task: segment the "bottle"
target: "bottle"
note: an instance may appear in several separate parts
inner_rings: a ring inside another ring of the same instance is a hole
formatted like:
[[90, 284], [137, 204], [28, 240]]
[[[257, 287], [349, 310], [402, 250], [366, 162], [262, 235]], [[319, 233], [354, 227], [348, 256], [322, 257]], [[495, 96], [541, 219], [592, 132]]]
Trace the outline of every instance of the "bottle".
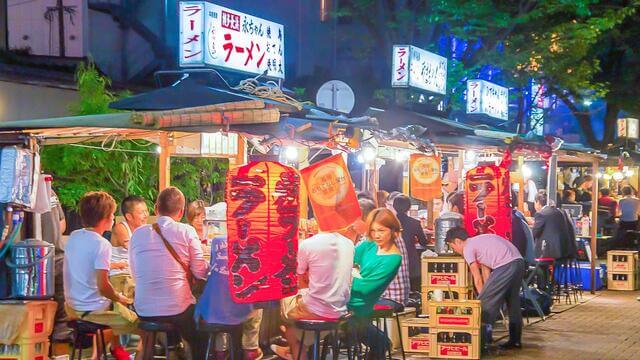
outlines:
[[582, 236], [589, 236], [590, 224], [590, 220], [588, 216], [587, 215], [583, 215], [581, 225], [581, 230]]

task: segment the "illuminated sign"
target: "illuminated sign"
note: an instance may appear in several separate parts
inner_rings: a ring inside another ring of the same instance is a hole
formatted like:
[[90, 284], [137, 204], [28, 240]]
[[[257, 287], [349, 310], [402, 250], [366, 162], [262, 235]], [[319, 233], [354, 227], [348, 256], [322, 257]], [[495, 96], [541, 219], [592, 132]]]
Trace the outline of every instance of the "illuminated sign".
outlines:
[[446, 94], [447, 69], [447, 59], [441, 56], [413, 46], [399, 45], [394, 45], [393, 49], [392, 76], [392, 87], [411, 87], [440, 94]]
[[484, 114], [491, 117], [503, 120], [508, 120], [508, 89], [490, 82], [482, 80], [467, 80], [467, 114]]

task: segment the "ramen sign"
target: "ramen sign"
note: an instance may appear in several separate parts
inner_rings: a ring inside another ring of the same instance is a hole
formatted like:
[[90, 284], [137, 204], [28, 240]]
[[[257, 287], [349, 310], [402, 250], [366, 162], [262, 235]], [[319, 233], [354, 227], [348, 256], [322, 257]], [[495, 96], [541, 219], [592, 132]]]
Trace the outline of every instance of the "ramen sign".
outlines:
[[321, 231], [331, 231], [340, 229], [350, 225], [361, 216], [361, 212], [351, 178], [344, 161], [341, 155], [335, 155], [310, 166], [300, 171], [305, 186], [309, 196], [313, 211]]
[[410, 160], [410, 190], [411, 196], [420, 200], [429, 201], [441, 195], [440, 157], [436, 156], [430, 156], [422, 154], [412, 154]]

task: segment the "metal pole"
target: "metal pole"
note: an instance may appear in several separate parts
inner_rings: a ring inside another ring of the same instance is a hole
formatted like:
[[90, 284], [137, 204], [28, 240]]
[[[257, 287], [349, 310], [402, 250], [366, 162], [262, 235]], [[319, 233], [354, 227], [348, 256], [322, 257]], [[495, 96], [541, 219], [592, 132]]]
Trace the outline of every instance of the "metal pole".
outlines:
[[61, 57], [65, 57], [65, 46], [64, 11], [64, 7], [63, 0], [57, 0], [58, 19], [59, 25], [59, 56]]
[[591, 225], [591, 240], [590, 244], [591, 250], [591, 294], [595, 294], [595, 285], [596, 279], [595, 268], [595, 264], [597, 257], [597, 223], [598, 219], [597, 206], [598, 182], [598, 178], [596, 175], [599, 169], [599, 164], [597, 159], [594, 159], [592, 166], [592, 175], [593, 181], [592, 188]]
[[557, 195], [557, 154], [553, 153], [550, 159], [549, 164], [548, 172], [547, 197], [547, 203], [552, 206], [554, 206], [558, 203], [556, 201]]

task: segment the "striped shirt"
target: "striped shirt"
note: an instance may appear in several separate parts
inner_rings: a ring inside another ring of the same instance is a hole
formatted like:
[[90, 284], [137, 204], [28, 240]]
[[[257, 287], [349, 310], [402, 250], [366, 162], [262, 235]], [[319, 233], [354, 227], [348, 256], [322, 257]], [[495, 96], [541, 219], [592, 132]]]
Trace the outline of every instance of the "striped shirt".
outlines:
[[397, 247], [402, 257], [402, 261], [396, 277], [391, 282], [381, 297], [382, 298], [392, 300], [403, 305], [407, 304], [409, 297], [410, 284], [407, 251], [405, 242], [401, 235], [395, 241]]

